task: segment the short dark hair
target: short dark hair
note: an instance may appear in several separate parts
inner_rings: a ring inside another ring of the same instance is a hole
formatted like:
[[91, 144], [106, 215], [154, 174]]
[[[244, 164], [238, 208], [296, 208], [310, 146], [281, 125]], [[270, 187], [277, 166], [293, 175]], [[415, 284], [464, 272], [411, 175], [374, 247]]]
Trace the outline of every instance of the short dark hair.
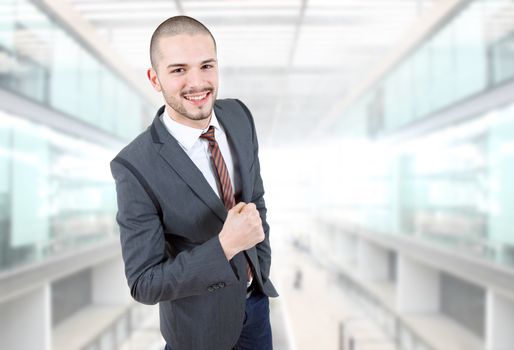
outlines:
[[151, 38], [150, 47], [150, 59], [152, 67], [155, 69], [157, 68], [158, 42], [161, 37], [178, 35], [186, 33], [191, 35], [198, 34], [206, 34], [210, 35], [214, 43], [215, 50], [216, 48], [216, 42], [212, 34], [207, 27], [197, 20], [191, 17], [182, 15], [178, 16], [170, 17], [159, 25], [154, 32]]

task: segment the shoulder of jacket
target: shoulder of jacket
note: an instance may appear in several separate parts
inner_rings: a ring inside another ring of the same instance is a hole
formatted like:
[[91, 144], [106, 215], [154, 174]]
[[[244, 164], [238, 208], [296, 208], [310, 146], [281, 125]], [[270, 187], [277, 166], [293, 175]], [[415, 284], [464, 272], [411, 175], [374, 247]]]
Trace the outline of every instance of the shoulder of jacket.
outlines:
[[150, 125], [147, 129], [142, 132], [131, 141], [124, 147], [118, 153], [115, 158], [120, 157], [125, 159], [130, 160], [141, 155], [141, 152], [146, 149], [150, 149], [152, 141], [150, 133]]
[[232, 98], [226, 98], [222, 99], [218, 99], [215, 101], [215, 105], [222, 108], [232, 108], [236, 106], [237, 104], [236, 99]]
[[244, 114], [253, 125], [253, 123], [252, 119], [253, 119], [252, 115], [249, 109], [248, 108], [241, 100], [233, 98], [226, 98], [228, 99], [224, 99], [216, 100], [216, 104], [223, 110], [225, 108], [233, 113], [238, 114]]

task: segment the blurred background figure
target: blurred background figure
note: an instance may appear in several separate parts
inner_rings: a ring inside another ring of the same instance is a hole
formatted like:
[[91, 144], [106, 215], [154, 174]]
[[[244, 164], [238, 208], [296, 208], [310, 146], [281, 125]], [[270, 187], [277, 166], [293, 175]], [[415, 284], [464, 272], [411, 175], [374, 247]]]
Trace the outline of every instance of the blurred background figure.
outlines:
[[514, 2], [510, 0], [154, 0], [0, 0], [0, 348], [7, 350], [65, 350], [163, 349], [155, 308], [132, 302], [125, 279], [119, 246], [114, 186], [108, 163], [125, 143], [147, 127], [161, 101], [144, 79], [149, 63], [148, 44], [154, 28], [166, 18], [182, 13], [205, 22], [217, 39], [221, 81], [219, 97], [240, 97], [252, 110], [260, 138], [262, 172], [267, 191], [273, 253], [272, 277], [281, 296], [271, 304], [275, 350], [331, 349], [376, 350], [514, 350], [514, 102]]

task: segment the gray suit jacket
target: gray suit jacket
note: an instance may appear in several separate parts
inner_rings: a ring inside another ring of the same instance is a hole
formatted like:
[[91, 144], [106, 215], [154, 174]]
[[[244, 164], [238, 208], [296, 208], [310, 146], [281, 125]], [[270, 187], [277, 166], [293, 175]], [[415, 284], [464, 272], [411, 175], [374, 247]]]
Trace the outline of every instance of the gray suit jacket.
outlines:
[[279, 296], [269, 278], [271, 255], [263, 185], [261, 178], [258, 154], [258, 144], [253, 119], [247, 108], [239, 100], [218, 100], [214, 105], [216, 116], [226, 132], [228, 140], [238, 160], [242, 186], [239, 201], [255, 203], [261, 217], [266, 238], [254, 248], [238, 254], [229, 262], [226, 258], [218, 238], [227, 214], [225, 207], [198, 169], [167, 130], [159, 118], [165, 107], [160, 108], [151, 126], [125, 147], [111, 163], [111, 170], [116, 183], [118, 207], [117, 220], [120, 227], [120, 236], [126, 276], [132, 297], [143, 304], [159, 304], [161, 332], [165, 340], [175, 350], [222, 350], [231, 349], [237, 341], [242, 328], [246, 301], [246, 255], [252, 264], [258, 288], [266, 295], [273, 297]]

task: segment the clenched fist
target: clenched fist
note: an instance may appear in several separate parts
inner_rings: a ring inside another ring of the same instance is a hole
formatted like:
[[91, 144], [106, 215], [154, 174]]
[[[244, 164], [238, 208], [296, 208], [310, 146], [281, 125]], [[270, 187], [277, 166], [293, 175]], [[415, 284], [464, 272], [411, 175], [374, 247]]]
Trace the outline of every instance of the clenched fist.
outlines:
[[221, 245], [228, 260], [232, 259], [233, 256], [242, 251], [250, 248], [263, 241], [265, 237], [260, 216], [256, 208], [255, 204], [251, 203], [248, 204], [241, 202], [228, 211], [227, 218], [219, 235], [219, 238]]

